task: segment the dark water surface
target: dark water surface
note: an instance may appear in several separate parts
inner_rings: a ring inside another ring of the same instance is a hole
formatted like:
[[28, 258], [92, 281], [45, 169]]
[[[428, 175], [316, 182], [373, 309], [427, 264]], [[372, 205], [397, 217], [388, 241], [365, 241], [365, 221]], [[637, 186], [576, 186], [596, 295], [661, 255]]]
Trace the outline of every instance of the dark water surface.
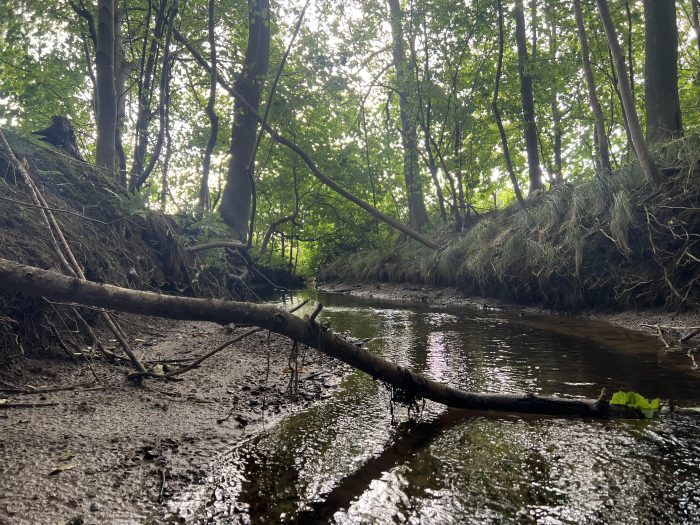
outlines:
[[[351, 373], [332, 397], [308, 411], [298, 413], [269, 432], [234, 449], [216, 462], [209, 483], [175, 504], [191, 523], [552, 523], [700, 523], [700, 417], [668, 414], [652, 421], [603, 421], [575, 418], [469, 413], [426, 403], [419, 418], [409, 418], [405, 406], [391, 407], [389, 389], [360, 372]], [[685, 354], [662, 349], [654, 339], [599, 323], [555, 317], [534, 317], [461, 307], [449, 308], [410, 307], [305, 291], [286, 300], [287, 306], [312, 296], [324, 302], [323, 316], [336, 331], [373, 339], [366, 348], [438, 380], [463, 389], [486, 392], [528, 392], [566, 396], [597, 397], [603, 385], [614, 390], [633, 390], [648, 396], [674, 399], [685, 405], [700, 406], [700, 374]]]

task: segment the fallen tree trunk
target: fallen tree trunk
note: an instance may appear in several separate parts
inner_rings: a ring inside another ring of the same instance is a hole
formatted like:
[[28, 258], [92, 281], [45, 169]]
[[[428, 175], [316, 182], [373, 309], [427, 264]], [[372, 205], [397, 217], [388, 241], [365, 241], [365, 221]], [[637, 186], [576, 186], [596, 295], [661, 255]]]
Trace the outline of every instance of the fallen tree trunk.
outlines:
[[0, 257], [0, 289], [44, 297], [49, 300], [73, 302], [89, 306], [103, 307], [138, 314], [185, 320], [213, 321], [222, 324], [234, 323], [261, 327], [317, 349], [403, 391], [406, 398], [421, 397], [456, 408], [559, 415], [573, 415], [593, 417], [631, 416], [635, 414], [602, 401], [587, 399], [574, 400], [555, 397], [518, 394], [469, 393], [436, 382], [392, 363], [354, 345], [317, 323], [313, 317], [304, 319], [276, 307], [268, 305], [207, 299], [185, 298], [132, 290], [65, 276], [57, 272], [24, 265]]

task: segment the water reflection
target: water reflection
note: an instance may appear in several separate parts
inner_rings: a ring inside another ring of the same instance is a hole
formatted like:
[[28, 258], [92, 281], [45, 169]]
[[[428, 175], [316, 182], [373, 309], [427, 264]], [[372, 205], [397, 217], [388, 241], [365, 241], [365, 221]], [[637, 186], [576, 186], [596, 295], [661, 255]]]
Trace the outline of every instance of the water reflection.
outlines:
[[[391, 416], [388, 390], [362, 373], [353, 373], [346, 379], [338, 393], [328, 402], [291, 418], [263, 437], [236, 449], [217, 463], [205, 494], [198, 495], [199, 506], [189, 520], [195, 523], [328, 522], [351, 523], [694, 523], [700, 513], [700, 435], [696, 419], [672, 415], [656, 421], [596, 421], [547, 417], [464, 413], [427, 403], [419, 422], [407, 421], [405, 409]], [[524, 321], [493, 312], [369, 306], [344, 297], [323, 297], [325, 315], [336, 331], [348, 331], [357, 337], [377, 337], [368, 348], [433, 378], [465, 389], [494, 392], [524, 391], [573, 396], [596, 396], [602, 385], [698, 403], [698, 376], [682, 359], [663, 354], [654, 341], [591, 323], [595, 339], [586, 338], [585, 322], [564, 323], [558, 331], [545, 330], [545, 318]]]

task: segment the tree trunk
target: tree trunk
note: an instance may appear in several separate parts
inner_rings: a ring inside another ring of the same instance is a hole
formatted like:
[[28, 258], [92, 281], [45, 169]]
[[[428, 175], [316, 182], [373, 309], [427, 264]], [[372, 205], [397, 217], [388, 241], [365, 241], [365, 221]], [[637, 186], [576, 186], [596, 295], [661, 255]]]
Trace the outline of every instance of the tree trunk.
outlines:
[[611, 168], [609, 154], [609, 147], [608, 138], [606, 133], [603, 113], [597, 95], [593, 71], [590, 60], [590, 52], [589, 45], [581, 8], [580, 0], [574, 0], [574, 10], [581, 50], [582, 65], [587, 86], [589, 102], [594, 118], [595, 131], [597, 139], [596, 146], [598, 156], [602, 169], [606, 172], [610, 172]]
[[627, 61], [629, 72], [630, 87], [634, 101], [636, 100], [635, 93], [635, 77], [633, 39], [633, 26], [632, 13], [630, 7], [629, 0], [625, 0], [624, 4], [627, 22]]
[[518, 55], [519, 72], [524, 122], [524, 131], [528, 161], [529, 173], [529, 194], [531, 195], [538, 190], [544, 190], [541, 173], [538, 147], [533, 90], [533, 85], [528, 54], [523, 4], [521, 0], [516, 0], [515, 8], [516, 36]]
[[115, 141], [115, 145], [118, 164], [118, 180], [123, 187], [126, 187], [127, 179], [126, 155], [123, 144], [123, 128], [126, 115], [126, 84], [129, 66], [125, 55], [124, 40], [122, 36], [122, 22], [124, 15], [120, 9], [115, 10], [115, 43], [114, 48], [115, 70], [115, 92], [117, 99], [117, 113]]
[[[558, 93], [556, 84], [553, 84], [551, 98], [550, 102], [552, 114], [553, 132], [553, 143], [554, 163], [553, 184], [559, 184], [563, 183], [562, 144], [563, 133], [561, 121], [561, 113], [557, 97]], [[560, 73], [558, 66], [559, 59], [558, 57], [559, 43], [557, 36], [560, 26], [551, 9], [547, 8], [545, 12], [545, 19], [548, 26], [549, 46], [549, 56], [551, 60], [557, 64], [556, 73], [558, 77]]]
[[691, 25], [694, 31], [696, 40], [696, 46], [698, 49], [698, 56], [696, 57], [697, 63], [697, 68], [696, 72], [695, 79], [696, 84], [700, 84], [700, 13], [700, 0], [691, 0]]
[[343, 339], [314, 320], [304, 319], [274, 306], [212, 299], [185, 298], [131, 290], [69, 277], [56, 272], [23, 265], [0, 258], [0, 285], [2, 289], [42, 297], [51, 301], [63, 301], [139, 314], [185, 320], [199, 320], [261, 327], [317, 349], [405, 392], [408, 398], [415, 396], [458, 408], [563, 415], [577, 415], [589, 417], [634, 416], [634, 414], [610, 405], [606, 402], [587, 399], [573, 399], [521, 394], [498, 394], [470, 393], [442, 384], [390, 362]]
[[138, 110], [135, 131], [134, 160], [129, 177], [129, 189], [134, 190], [143, 173], [148, 145], [148, 128], [152, 117], [151, 106], [151, 101], [153, 97], [153, 87], [155, 83], [155, 72], [156, 58], [165, 29], [167, 0], [160, 0], [157, 6], [157, 10], [154, 19], [153, 34], [149, 47], [148, 42], [150, 21], [152, 16], [153, 2], [148, 2], [147, 25], [144, 35], [138, 86]]
[[98, 0], [97, 7], [97, 20], [96, 71], [97, 91], [96, 95], [97, 111], [96, 165], [105, 168], [111, 173], [115, 172], [117, 115], [117, 100], [114, 75], [115, 17], [114, 0]]
[[249, 34], [244, 67], [235, 84], [235, 89], [248, 102], [249, 106], [244, 105], [237, 99], [234, 106], [234, 119], [227, 179], [219, 211], [225, 223], [229, 225], [238, 239], [245, 241], [248, 236], [248, 229], [251, 201], [254, 166], [249, 165], [256, 142], [257, 121], [256, 114], [259, 108], [261, 91], [268, 68], [270, 43], [270, 12], [268, 0], [249, 0]]
[[[415, 73], [416, 91], [418, 96], [419, 114], [420, 124], [423, 134], [424, 147], [426, 160], [436, 192], [439, 206], [441, 220], [442, 224], [447, 224], [447, 216], [443, 192], [438, 177], [438, 169], [431, 143], [431, 129], [432, 111], [430, 93], [424, 100], [421, 88], [415, 51], [412, 47], [412, 60], [415, 66]], [[428, 57], [426, 56], [424, 67], [424, 78], [429, 87], [429, 72]]]
[[[283, 136], [273, 128], [256, 112], [252, 112], [272, 140], [288, 148], [301, 158], [315, 177], [326, 186], [363, 209], [376, 218], [431, 249], [438, 249], [439, 245], [392, 217], [386, 214], [352, 194], [321, 171], [309, 154], [293, 141]], [[195, 59], [208, 73], [212, 68], [207, 62], [185, 37], [175, 28], [174, 33], [175, 38], [185, 46]], [[253, 108], [242, 95], [223, 78], [219, 75], [219, 85], [251, 112]]]
[[404, 37], [402, 23], [402, 14], [399, 0], [388, 0], [393, 44], [392, 48], [393, 60], [399, 96], [399, 105], [403, 153], [403, 169], [408, 201], [409, 215], [409, 224], [412, 229], [419, 230], [429, 221], [425, 205], [418, 161], [417, 120], [416, 112], [409, 95], [412, 83], [409, 74], [406, 70], [406, 59], [404, 49]]
[[171, 66], [171, 42], [175, 19], [178, 12], [179, 0], [173, 0], [167, 16], [167, 29], [163, 51], [159, 90], [159, 103], [158, 107], [159, 123], [159, 128], [152, 154], [147, 164], [137, 179], [131, 183], [134, 183], [132, 189], [140, 189], [150, 176], [153, 171], [161, 153], [165, 138], [169, 109], [169, 105]]
[[632, 94], [628, 76], [626, 71], [625, 62], [609, 10], [607, 0], [596, 0], [600, 15], [602, 21], [617, 74], [620, 92], [633, 144], [642, 169], [648, 181], [654, 186], [658, 186], [664, 181], [652, 158], [645, 140]]
[[209, 176], [211, 164], [211, 157], [217, 141], [219, 124], [217, 115], [215, 109], [217, 78], [218, 71], [217, 66], [217, 58], [215, 34], [215, 0], [209, 0], [208, 9], [208, 39], [210, 51], [210, 61], [211, 65], [210, 74], [210, 86], [208, 102], [205, 110], [210, 122], [210, 132], [204, 155], [203, 164], [203, 169], [198, 198], [198, 207], [201, 214], [209, 210]]
[[645, 69], [646, 135], [648, 142], [654, 144], [665, 142], [682, 134], [682, 125], [678, 85], [678, 31], [676, 23], [676, 9], [675, 0], [644, 0], [645, 34]]
[[504, 46], [503, 13], [502, 0], [497, 0], [498, 12], [499, 42], [499, 52], [498, 57], [494, 91], [492, 101], [492, 108], [501, 139], [505, 162], [517, 201], [523, 209], [528, 209], [522, 195], [513, 167], [508, 145], [507, 138], [502, 122], [500, 112], [498, 106], [498, 99], [502, 69]]

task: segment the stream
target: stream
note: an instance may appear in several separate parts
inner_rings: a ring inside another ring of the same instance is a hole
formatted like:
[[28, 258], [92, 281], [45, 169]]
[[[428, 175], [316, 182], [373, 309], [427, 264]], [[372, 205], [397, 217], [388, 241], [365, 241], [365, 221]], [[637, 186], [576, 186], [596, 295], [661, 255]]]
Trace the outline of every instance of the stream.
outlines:
[[[263, 434], [232, 449], [214, 462], [208, 482], [171, 502], [172, 508], [189, 523], [516, 523], [700, 523], [700, 417], [667, 414], [655, 420], [600, 420], [459, 411], [428, 402], [412, 408], [391, 403], [391, 391], [362, 372], [351, 372], [330, 398], [308, 410], [297, 412]], [[465, 390], [485, 392], [527, 392], [568, 397], [598, 397], [603, 385], [612, 391], [629, 390], [691, 406], [700, 405], [700, 374], [685, 353], [666, 350], [655, 339], [595, 321], [463, 307], [401, 305], [305, 290], [283, 300], [286, 308], [308, 297], [323, 302], [322, 316], [335, 331], [370, 339], [365, 348], [435, 379]], [[300, 314], [308, 314], [315, 308], [312, 301]]]

